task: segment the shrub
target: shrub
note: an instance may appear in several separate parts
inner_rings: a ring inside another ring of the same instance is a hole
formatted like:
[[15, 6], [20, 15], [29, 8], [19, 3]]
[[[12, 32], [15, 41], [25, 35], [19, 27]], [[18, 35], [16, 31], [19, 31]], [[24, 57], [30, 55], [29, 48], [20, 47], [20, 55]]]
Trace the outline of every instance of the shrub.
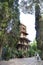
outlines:
[[4, 46], [6, 47], [3, 47], [2, 54], [2, 60], [8, 60], [10, 57], [11, 52], [9, 47], [8, 46]]

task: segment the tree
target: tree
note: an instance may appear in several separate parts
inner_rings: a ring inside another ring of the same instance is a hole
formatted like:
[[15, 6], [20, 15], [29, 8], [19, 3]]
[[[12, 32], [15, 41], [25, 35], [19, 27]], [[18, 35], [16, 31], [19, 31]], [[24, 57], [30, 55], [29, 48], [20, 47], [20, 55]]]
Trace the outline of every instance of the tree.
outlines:
[[8, 47], [12, 47], [12, 49], [14, 49], [18, 41], [19, 37], [19, 27], [20, 23], [19, 18], [19, 12], [18, 5], [19, 7], [18, 2], [18, 0], [0, 0], [0, 46], [3, 47], [1, 46], [6, 47], [4, 46], [8, 45]]
[[37, 43], [35, 39], [32, 43], [31, 41], [30, 48], [28, 51], [28, 55], [31, 57], [37, 55], [37, 52], [40, 56], [41, 54], [41, 49], [40, 51], [37, 47]]
[[42, 5], [41, 5], [42, 1], [43, 0], [39, 1], [41, 0], [21, 0], [20, 4], [20, 8], [23, 13], [28, 13], [33, 14], [35, 5], [38, 4], [39, 4], [41, 7], [42, 9]]
[[40, 56], [41, 56], [42, 60], [43, 58], [43, 43], [42, 38], [43, 40], [42, 29], [42, 25], [40, 24], [43, 24], [41, 18], [42, 18], [40, 8], [39, 4], [36, 4], [35, 9], [35, 14], [36, 24], [36, 28], [35, 26], [36, 30], [36, 34], [37, 46], [38, 49], [42, 51], [40, 52], [42, 52]]
[[6, 2], [0, 1], [0, 46], [1, 46], [6, 42], [4, 41], [8, 42], [6, 40], [6, 36], [5, 38], [6, 34], [5, 29], [6, 29], [8, 21], [9, 21], [10, 17], [9, 18], [10, 14], [8, 4], [7, 0]]
[[[19, 25], [20, 25], [20, 20], [19, 20], [19, 9], [18, 8], [19, 5], [18, 5], [18, 0], [15, 0], [12, 7], [12, 14], [13, 16], [12, 16], [12, 23], [9, 24], [8, 28], [7, 28], [7, 31], [9, 33], [9, 29], [8, 29], [11, 24], [12, 30], [10, 31], [10, 34], [8, 35], [9, 41], [10, 44], [13, 44], [11, 45], [12, 47], [16, 45], [16, 43], [18, 43], [18, 39], [19, 39]], [[11, 21], [10, 22], [11, 22]], [[12, 41], [11, 40], [12, 40]], [[13, 46], [12, 45], [13, 45]]]
[[[39, 49], [43, 52], [41, 49], [43, 49], [43, 40], [42, 42], [43, 38], [43, 34], [42, 36], [40, 28], [41, 30], [42, 28], [42, 27], [40, 23], [41, 23], [41, 15], [43, 12], [43, 4], [42, 6], [43, 0], [22, 0], [20, 4], [21, 11], [26, 14], [27, 13], [28, 13], [32, 14], [34, 10], [34, 6], [35, 8], [35, 15], [36, 27], [35, 25], [36, 31], [36, 37], [37, 43], [38, 47], [37, 45], [38, 49]], [[42, 56], [43, 58], [43, 54], [42, 52]], [[43, 24], [43, 23], [42, 22], [42, 24]]]

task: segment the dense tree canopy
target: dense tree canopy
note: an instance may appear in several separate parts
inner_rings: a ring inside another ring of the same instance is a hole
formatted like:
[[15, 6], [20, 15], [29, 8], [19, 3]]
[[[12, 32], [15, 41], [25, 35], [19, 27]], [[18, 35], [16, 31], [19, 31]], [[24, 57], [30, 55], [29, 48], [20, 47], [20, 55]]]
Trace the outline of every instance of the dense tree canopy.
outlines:
[[19, 12], [18, 5], [19, 7], [18, 2], [18, 0], [0, 0], [0, 45], [4, 46], [8, 45], [8, 47], [10, 47], [14, 48], [16, 45], [18, 41], [19, 37], [19, 26], [20, 22], [19, 17]]
[[34, 12], [34, 8], [36, 4], [37, 3], [38, 3], [40, 7], [41, 13], [43, 12], [43, 0], [21, 0], [20, 4], [20, 8], [23, 13], [28, 13], [32, 14]]
[[[14, 33], [14, 35], [18, 36], [16, 34], [19, 33], [15, 31], [18, 31], [18, 27], [20, 22], [19, 21], [19, 15], [18, 4], [18, 0], [1, 0], [0, 3], [0, 41], [2, 36], [2, 38], [3, 38], [5, 34], [10, 32]], [[12, 31], [11, 32], [11, 30], [12, 30]], [[17, 33], [15, 33], [15, 32], [16, 32]]]

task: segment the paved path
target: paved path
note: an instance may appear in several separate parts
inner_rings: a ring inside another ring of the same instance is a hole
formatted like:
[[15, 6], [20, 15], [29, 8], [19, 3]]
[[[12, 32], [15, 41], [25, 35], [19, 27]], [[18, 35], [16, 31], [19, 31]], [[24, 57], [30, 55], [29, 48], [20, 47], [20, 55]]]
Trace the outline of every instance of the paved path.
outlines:
[[31, 58], [23, 58], [19, 59], [21, 58], [17, 59], [12, 59], [8, 61], [0, 61], [0, 65], [43, 65], [43, 61], [36, 62], [38, 61], [33, 57]]

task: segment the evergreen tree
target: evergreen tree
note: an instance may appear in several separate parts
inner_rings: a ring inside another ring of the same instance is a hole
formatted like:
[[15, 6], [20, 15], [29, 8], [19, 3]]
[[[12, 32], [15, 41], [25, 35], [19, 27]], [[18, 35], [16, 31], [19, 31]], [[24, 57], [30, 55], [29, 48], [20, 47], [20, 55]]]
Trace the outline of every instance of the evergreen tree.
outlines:
[[35, 23], [36, 27], [35, 25], [36, 30], [36, 34], [37, 46], [41, 46], [37, 44], [39, 44], [38, 40], [39, 42], [40, 37], [39, 30], [39, 26], [40, 20], [39, 20], [41, 17], [40, 10], [40, 6], [39, 8], [38, 2], [35, 7], [35, 20], [36, 22]]
[[18, 0], [0, 0], [0, 46], [4, 46], [3, 47], [7, 45], [9, 46], [7, 47], [12, 47], [14, 49], [15, 48], [19, 38], [19, 23], [20, 25], [19, 16], [19, 12], [18, 5], [19, 7], [18, 2]]

